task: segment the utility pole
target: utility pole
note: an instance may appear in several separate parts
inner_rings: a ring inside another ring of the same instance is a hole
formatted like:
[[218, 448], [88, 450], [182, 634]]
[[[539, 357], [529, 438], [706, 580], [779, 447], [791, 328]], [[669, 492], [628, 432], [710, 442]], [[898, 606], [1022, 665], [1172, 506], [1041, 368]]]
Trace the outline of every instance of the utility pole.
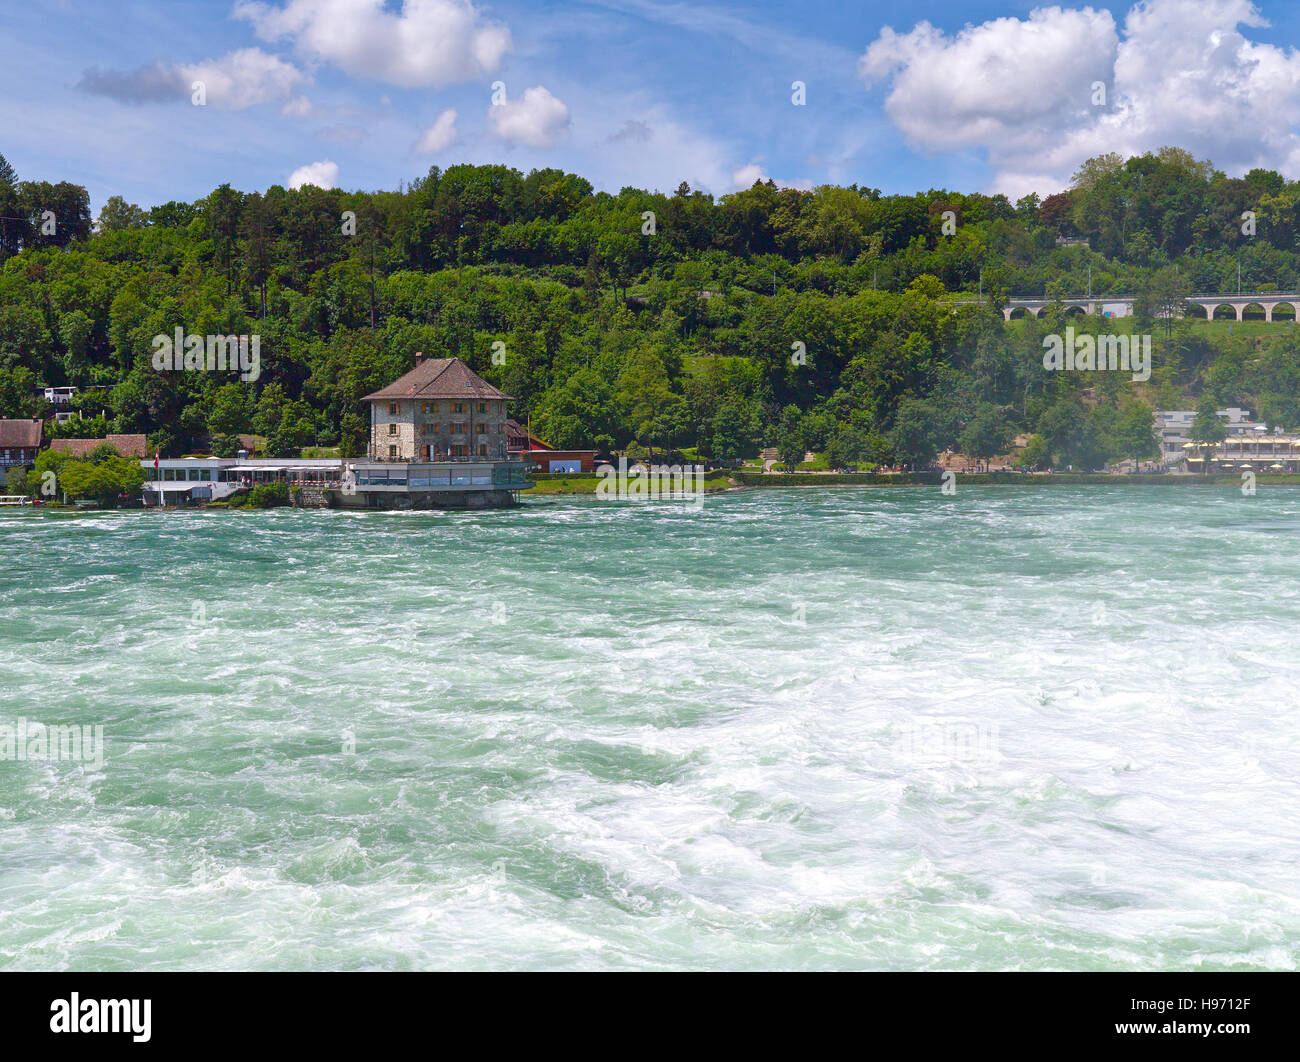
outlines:
[[1092, 296], [1091, 287], [1091, 264], [1089, 261], [1088, 266], [1088, 272], [1087, 295], [1090, 300]]

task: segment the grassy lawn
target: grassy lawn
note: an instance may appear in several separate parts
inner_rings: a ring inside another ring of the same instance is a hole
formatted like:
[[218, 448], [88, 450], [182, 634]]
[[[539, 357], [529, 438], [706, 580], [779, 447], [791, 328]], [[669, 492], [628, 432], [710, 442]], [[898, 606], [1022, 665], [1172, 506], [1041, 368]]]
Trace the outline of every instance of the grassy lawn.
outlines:
[[1268, 338], [1281, 334], [1285, 331], [1294, 327], [1294, 321], [1280, 322], [1268, 322], [1248, 319], [1242, 322], [1217, 320], [1213, 321], [1194, 321], [1193, 325], [1197, 332], [1215, 338], [1229, 336], [1255, 338]]

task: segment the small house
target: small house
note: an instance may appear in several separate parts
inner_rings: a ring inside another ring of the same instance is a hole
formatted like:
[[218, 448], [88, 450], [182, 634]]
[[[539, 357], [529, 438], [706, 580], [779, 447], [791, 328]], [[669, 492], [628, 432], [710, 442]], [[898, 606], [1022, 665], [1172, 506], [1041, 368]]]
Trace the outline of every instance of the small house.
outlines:
[[28, 467], [34, 464], [36, 457], [43, 445], [44, 439], [44, 425], [41, 419], [2, 419], [0, 423], [0, 469], [7, 469], [11, 467]]

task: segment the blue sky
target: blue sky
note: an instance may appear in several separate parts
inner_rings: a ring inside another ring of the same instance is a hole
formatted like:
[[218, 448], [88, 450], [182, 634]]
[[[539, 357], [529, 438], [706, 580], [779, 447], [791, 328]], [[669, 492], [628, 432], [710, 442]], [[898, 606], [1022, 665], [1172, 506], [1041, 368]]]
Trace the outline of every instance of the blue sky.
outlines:
[[[223, 181], [248, 191], [304, 180], [350, 188], [394, 188], [436, 164], [503, 162], [523, 170], [552, 165], [580, 173], [605, 190], [630, 185], [671, 190], [682, 180], [721, 196], [762, 176], [803, 187], [854, 182], [896, 192], [939, 187], [1018, 194], [1059, 190], [1082, 159], [1109, 149], [1126, 154], [1174, 142], [1234, 173], [1262, 164], [1300, 178], [1300, 28], [1293, 3], [1234, 0], [1146, 0], [1145, 4], [1036, 5], [1013, 2], [671, 2], [667, 0], [404, 0], [134, 0], [57, 0], [26, 7], [7, 0], [0, 21], [0, 149], [23, 177], [86, 184], [95, 210], [113, 193], [143, 205], [204, 195]], [[190, 101], [194, 80], [205, 82], [206, 105]], [[794, 81], [806, 84], [806, 105], [791, 102]], [[504, 105], [492, 106], [496, 82], [504, 84]]]

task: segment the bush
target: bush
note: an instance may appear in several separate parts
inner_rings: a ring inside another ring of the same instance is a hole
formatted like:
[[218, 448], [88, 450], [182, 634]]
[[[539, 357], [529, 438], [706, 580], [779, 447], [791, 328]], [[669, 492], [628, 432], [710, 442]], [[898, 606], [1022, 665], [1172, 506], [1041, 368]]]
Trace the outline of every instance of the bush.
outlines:
[[13, 466], [7, 470], [4, 493], [10, 495], [29, 495], [33, 493], [26, 470], [21, 466]]
[[108, 504], [123, 496], [128, 498], [138, 494], [145, 480], [145, 473], [138, 460], [123, 458], [110, 446], [103, 444], [93, 451], [89, 459], [70, 458], [63, 461], [57, 470], [57, 489], [72, 499], [91, 499]]
[[212, 456], [222, 458], [232, 458], [236, 456], [242, 445], [238, 436], [218, 433], [211, 436], [210, 449]]
[[258, 484], [252, 487], [248, 499], [248, 508], [267, 508], [285, 506], [289, 504], [289, 490], [287, 484], [280, 482]]

